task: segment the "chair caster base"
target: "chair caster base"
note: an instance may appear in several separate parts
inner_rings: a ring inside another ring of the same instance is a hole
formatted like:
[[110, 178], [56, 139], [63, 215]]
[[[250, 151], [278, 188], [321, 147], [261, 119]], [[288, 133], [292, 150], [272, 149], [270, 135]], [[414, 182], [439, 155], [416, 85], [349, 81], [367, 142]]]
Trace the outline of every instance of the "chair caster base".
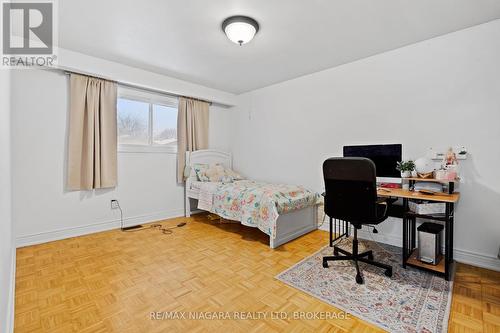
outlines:
[[353, 247], [352, 252], [343, 249], [336, 246], [334, 246], [333, 252], [334, 256], [324, 256], [322, 259], [322, 265], [324, 268], [328, 268], [328, 261], [353, 261], [355, 265], [357, 274], [355, 279], [358, 284], [363, 284], [364, 280], [359, 268], [358, 262], [360, 262], [377, 267], [383, 269], [386, 276], [392, 277], [392, 266], [382, 263], [374, 261], [373, 251], [369, 250], [362, 253], [358, 253], [358, 243], [357, 238], [355, 232], [353, 243]]

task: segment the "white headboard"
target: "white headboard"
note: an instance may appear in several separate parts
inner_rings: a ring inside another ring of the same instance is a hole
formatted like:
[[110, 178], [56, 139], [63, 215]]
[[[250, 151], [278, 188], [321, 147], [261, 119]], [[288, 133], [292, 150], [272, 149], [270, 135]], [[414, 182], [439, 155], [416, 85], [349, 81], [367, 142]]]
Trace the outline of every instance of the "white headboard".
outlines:
[[186, 152], [186, 165], [191, 165], [196, 163], [205, 164], [213, 164], [218, 163], [223, 165], [228, 168], [232, 168], [232, 158], [230, 153], [216, 150], [206, 149], [208, 150], [199, 150], [191, 152]]
[[217, 163], [221, 164], [227, 168], [232, 169], [232, 158], [230, 153], [216, 150], [212, 150], [208, 149], [209, 150], [199, 150], [191, 152], [186, 152], [186, 165], [189, 166], [196, 163], [205, 164], [213, 164]]

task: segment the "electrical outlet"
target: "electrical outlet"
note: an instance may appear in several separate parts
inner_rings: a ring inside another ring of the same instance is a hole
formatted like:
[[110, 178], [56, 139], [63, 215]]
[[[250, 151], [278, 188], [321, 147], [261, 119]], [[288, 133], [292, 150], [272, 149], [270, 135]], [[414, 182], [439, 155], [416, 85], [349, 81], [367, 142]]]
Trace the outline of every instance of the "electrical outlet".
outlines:
[[111, 209], [117, 209], [119, 208], [119, 204], [118, 200], [112, 199], [111, 202]]

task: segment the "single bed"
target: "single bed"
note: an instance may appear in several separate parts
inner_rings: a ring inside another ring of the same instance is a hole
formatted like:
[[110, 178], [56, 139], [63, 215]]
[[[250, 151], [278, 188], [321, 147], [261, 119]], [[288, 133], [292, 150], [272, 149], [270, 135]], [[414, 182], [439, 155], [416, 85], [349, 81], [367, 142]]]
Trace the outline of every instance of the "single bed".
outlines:
[[[272, 228], [261, 228], [259, 225], [259, 229], [270, 236], [270, 247], [275, 248], [300, 236], [317, 229], [317, 204], [311, 204], [309, 199], [308, 205], [296, 205], [295, 208], [287, 209], [282, 209], [278, 215]], [[232, 169], [232, 158], [230, 153], [216, 150], [200, 150], [186, 153], [186, 166], [191, 166], [197, 164], [220, 164], [227, 168]], [[200, 191], [206, 183], [198, 181], [196, 174], [192, 171], [186, 180], [185, 189], [185, 216], [190, 217], [195, 202], [200, 198]], [[254, 190], [259, 188], [260, 184], [255, 182], [247, 181], [241, 181], [233, 186], [229, 184], [222, 185], [214, 184], [219, 190], [219, 196], [227, 195], [228, 192], [233, 194], [241, 188], [246, 189], [250, 188]], [[224, 218], [238, 220], [233, 216], [228, 216], [228, 211], [221, 203], [212, 212], [217, 214]], [[286, 191], [286, 185], [275, 185], [282, 186], [278, 191]], [[257, 227], [256, 225], [247, 224], [245, 220], [240, 221], [241, 224]], [[267, 191], [272, 191], [272, 188], [266, 188]], [[219, 200], [219, 203], [224, 201]]]

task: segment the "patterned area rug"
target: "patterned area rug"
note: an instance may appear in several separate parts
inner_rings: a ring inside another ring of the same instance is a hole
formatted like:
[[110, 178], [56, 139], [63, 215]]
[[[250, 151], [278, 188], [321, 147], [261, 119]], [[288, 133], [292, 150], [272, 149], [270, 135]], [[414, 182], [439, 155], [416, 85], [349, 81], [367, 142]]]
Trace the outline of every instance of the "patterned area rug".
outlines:
[[[355, 281], [356, 271], [353, 262], [343, 261], [338, 262], [330, 261], [329, 268], [323, 268], [321, 258], [325, 255], [332, 255], [333, 249], [328, 246], [276, 276], [276, 278], [293, 287], [301, 290], [355, 316], [390, 332], [446, 332], [447, 328], [451, 298], [452, 283], [432, 274], [409, 267], [403, 269], [400, 263], [401, 259], [401, 248], [364, 240], [362, 249], [373, 249], [375, 260], [386, 263], [390, 263], [393, 267], [393, 275], [391, 279], [384, 275], [384, 270], [364, 263], [359, 263], [364, 279], [364, 285], [358, 285]], [[340, 247], [349, 251], [351, 243], [344, 241]]]

